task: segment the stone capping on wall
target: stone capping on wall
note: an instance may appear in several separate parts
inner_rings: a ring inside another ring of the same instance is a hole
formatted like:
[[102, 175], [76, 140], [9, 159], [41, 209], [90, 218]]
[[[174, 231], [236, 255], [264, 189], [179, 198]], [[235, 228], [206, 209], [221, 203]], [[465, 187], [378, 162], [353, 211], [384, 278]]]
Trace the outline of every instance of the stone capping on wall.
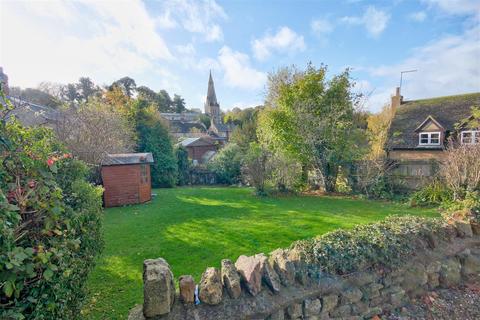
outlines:
[[319, 267], [306, 264], [288, 249], [277, 249], [268, 257], [262, 253], [252, 256], [240, 256], [234, 264], [229, 260], [222, 260], [221, 269], [207, 268], [197, 286], [193, 278], [188, 275], [179, 277], [179, 292], [175, 291], [173, 275], [167, 262], [163, 258], [144, 260], [144, 304], [134, 307], [129, 314], [129, 320], [150, 319], [200, 320], [207, 319], [313, 319], [369, 319], [386, 311], [391, 311], [407, 304], [409, 299], [439, 287], [443, 288], [458, 285], [465, 281], [480, 280], [480, 229], [477, 223], [458, 222], [451, 225], [445, 225], [449, 237], [445, 240], [436, 239], [430, 246], [405, 259], [404, 263], [393, 269], [383, 268], [370, 269], [343, 276], [324, 273]]

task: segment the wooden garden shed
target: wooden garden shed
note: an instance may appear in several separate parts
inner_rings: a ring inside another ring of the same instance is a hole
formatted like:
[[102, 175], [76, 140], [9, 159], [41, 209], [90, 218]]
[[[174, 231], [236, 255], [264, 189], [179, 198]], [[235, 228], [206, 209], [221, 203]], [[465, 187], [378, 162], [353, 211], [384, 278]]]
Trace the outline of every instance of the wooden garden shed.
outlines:
[[104, 201], [105, 207], [112, 207], [125, 205], [142, 203], [151, 200], [151, 185], [150, 164], [154, 162], [153, 157], [151, 153], [130, 153], [126, 154], [109, 154], [102, 163], [101, 173], [104, 189]]

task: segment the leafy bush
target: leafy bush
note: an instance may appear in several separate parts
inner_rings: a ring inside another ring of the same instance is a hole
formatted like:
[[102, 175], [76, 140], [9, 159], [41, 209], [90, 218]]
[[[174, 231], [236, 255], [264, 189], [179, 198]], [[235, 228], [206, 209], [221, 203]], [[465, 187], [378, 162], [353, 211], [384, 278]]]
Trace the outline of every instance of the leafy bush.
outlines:
[[439, 172], [445, 181], [447, 186], [453, 191], [454, 199], [459, 200], [464, 200], [467, 192], [480, 191], [480, 144], [462, 144], [458, 145], [451, 142], [444, 155], [440, 164], [440, 170]]
[[352, 183], [352, 188], [356, 192], [364, 195], [368, 198], [375, 199], [392, 199], [399, 195], [403, 195], [404, 193], [400, 186], [395, 184], [390, 175], [391, 172], [394, 168], [394, 164], [385, 158], [380, 158], [376, 159], [371, 159], [355, 162], [350, 171], [350, 179]]
[[292, 249], [298, 249], [305, 254], [307, 262], [319, 266], [325, 271], [333, 273], [344, 274], [364, 269], [371, 266], [384, 266], [391, 267], [396, 265], [407, 255], [412, 254], [417, 248], [418, 240], [428, 241], [433, 234], [442, 236], [443, 224], [442, 219], [433, 219], [407, 216], [402, 217], [390, 217], [383, 221], [378, 223], [357, 226], [351, 230], [339, 230], [328, 233], [315, 239], [299, 241], [292, 245]]
[[244, 163], [242, 169], [242, 175], [245, 181], [249, 184], [255, 188], [255, 193], [262, 196], [266, 195], [266, 185], [267, 181], [271, 176], [271, 171], [268, 165], [268, 159], [271, 155], [268, 151], [259, 144], [254, 142], [255, 143], [251, 143], [247, 152], [244, 159]]
[[267, 170], [270, 174], [267, 180], [269, 184], [278, 191], [283, 193], [288, 192], [297, 191], [304, 188], [301, 164], [294, 158], [278, 152], [270, 155], [267, 160]]
[[210, 162], [208, 166], [210, 170], [214, 172], [217, 177], [217, 181], [222, 184], [234, 184], [239, 182], [241, 177], [241, 165], [243, 156], [241, 148], [237, 145], [233, 143], [230, 143], [219, 151]]
[[453, 192], [449, 189], [440, 181], [436, 180], [417, 191], [412, 194], [410, 198], [410, 204], [413, 206], [419, 205], [420, 206], [437, 206], [443, 203], [449, 202], [453, 200]]
[[44, 128], [24, 128], [15, 121], [0, 121], [0, 160], [2, 164], [0, 171], [0, 303], [0, 319], [72, 319], [78, 317], [84, 294], [86, 279], [103, 244], [101, 235], [102, 189], [91, 185], [85, 181], [88, 170], [82, 162], [74, 159], [59, 145], [51, 130]]
[[463, 220], [467, 220], [474, 221], [480, 224], [480, 192], [469, 192], [467, 191], [463, 200], [457, 200], [447, 201], [441, 204], [441, 207], [444, 211], [442, 215], [447, 219]]

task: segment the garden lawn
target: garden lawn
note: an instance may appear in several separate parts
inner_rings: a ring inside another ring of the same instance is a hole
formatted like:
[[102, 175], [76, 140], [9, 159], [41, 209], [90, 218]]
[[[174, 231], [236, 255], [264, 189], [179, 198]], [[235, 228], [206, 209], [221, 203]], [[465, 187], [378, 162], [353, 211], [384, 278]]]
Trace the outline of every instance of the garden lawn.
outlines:
[[142, 275], [143, 259], [162, 257], [168, 261], [176, 278], [185, 274], [191, 274], [199, 282], [202, 272], [209, 266], [219, 267], [221, 259], [228, 258], [234, 261], [242, 254], [268, 253], [279, 247], [288, 247], [293, 241], [316, 236], [338, 228], [349, 228], [355, 225], [377, 221], [394, 214], [406, 215], [438, 216], [434, 209], [413, 209], [404, 205], [339, 197], [321, 196], [294, 196], [274, 198], [260, 198], [253, 195], [249, 188], [191, 187], [187, 188], [159, 189], [153, 191], [156, 195], [152, 202], [146, 204], [108, 209], [104, 216], [105, 249], [89, 279], [89, 296], [83, 312], [83, 318], [100, 319], [126, 319], [128, 310], [143, 300]]

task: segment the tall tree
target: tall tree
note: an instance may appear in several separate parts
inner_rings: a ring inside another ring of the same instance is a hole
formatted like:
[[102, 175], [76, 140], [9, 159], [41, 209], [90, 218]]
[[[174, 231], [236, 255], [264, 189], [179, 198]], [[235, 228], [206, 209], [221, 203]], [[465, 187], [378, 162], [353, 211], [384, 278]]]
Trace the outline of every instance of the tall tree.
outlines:
[[181, 113], [185, 111], [186, 109], [184, 100], [180, 95], [174, 94], [173, 104], [173, 108], [176, 113]]
[[210, 116], [207, 115], [202, 113], [201, 115], [200, 113], [199, 119], [201, 123], [205, 126], [205, 128], [209, 129], [211, 124], [211, 120]]
[[126, 76], [112, 83], [110, 87], [111, 90], [113, 87], [117, 87], [121, 89], [124, 93], [124, 94], [130, 98], [132, 98], [134, 94], [136, 91], [136, 84], [135, 80], [127, 76]]
[[46, 82], [42, 82], [38, 85], [38, 89], [48, 94], [61, 104], [62, 103], [61, 96], [62, 89], [62, 85], [58, 83]]
[[153, 106], [149, 106], [145, 100], [137, 99], [134, 105], [135, 112], [134, 117], [138, 139], [137, 151], [142, 152], [152, 152], [155, 161], [152, 167], [152, 184], [156, 187], [173, 187], [177, 181], [177, 160], [174, 153], [172, 144], [166, 124], [163, 121], [158, 111]]
[[367, 135], [370, 147], [370, 151], [367, 156], [368, 160], [373, 160], [378, 159], [385, 156], [385, 152], [386, 144], [388, 137], [388, 132], [390, 127], [391, 121], [394, 115], [393, 110], [390, 105], [385, 105], [379, 113], [370, 115], [367, 119], [368, 126], [367, 129]]
[[135, 135], [133, 127], [121, 113], [110, 105], [105, 103], [99, 99], [90, 99], [88, 102], [80, 104], [80, 106], [74, 108], [72, 107], [61, 110], [55, 127], [55, 131], [59, 139], [75, 156], [89, 164], [98, 166], [105, 157], [107, 153], [119, 153], [130, 152], [134, 150], [135, 142]]
[[158, 93], [157, 97], [158, 101], [158, 108], [160, 112], [171, 112], [172, 110], [173, 101], [166, 90], [160, 90]]
[[357, 98], [351, 93], [352, 83], [348, 70], [334, 76], [330, 80], [326, 79], [327, 67], [322, 65], [318, 69], [309, 63], [305, 71], [299, 71], [294, 68], [285, 68], [274, 74], [270, 75], [267, 99], [267, 109], [261, 113], [258, 133], [261, 141], [275, 151], [297, 157], [303, 165], [317, 170], [321, 172], [325, 189], [329, 192], [335, 191], [339, 167], [347, 164], [356, 157], [359, 148], [355, 136], [355, 129], [353, 125], [354, 105]]
[[100, 94], [101, 90], [98, 86], [96, 86], [92, 80], [88, 77], [81, 77], [78, 82], [76, 86], [77, 88], [79, 100], [83, 102], [87, 102], [89, 99], [94, 97]]
[[189, 160], [188, 156], [188, 152], [186, 148], [181, 145], [177, 145], [179, 146], [176, 146], [174, 151], [177, 162], [178, 177], [177, 184], [181, 186], [186, 185], [189, 181], [190, 160]]
[[249, 145], [253, 142], [258, 142], [257, 133], [257, 120], [259, 112], [262, 110], [263, 106], [258, 106], [254, 108], [248, 108], [241, 110], [236, 108], [231, 111], [226, 113], [224, 119], [225, 122], [235, 124], [235, 127], [231, 135], [231, 142], [238, 144], [241, 149], [245, 151], [249, 148]]
[[62, 100], [72, 106], [73, 105], [77, 103], [78, 103], [80, 96], [78, 92], [77, 87], [75, 84], [71, 83], [62, 87], [62, 91], [61, 94]]
[[158, 105], [158, 100], [157, 102], [158, 97], [157, 93], [148, 87], [146, 86], [139, 86], [141, 87], [137, 87], [138, 98], [139, 98], [146, 101], [150, 104]]

